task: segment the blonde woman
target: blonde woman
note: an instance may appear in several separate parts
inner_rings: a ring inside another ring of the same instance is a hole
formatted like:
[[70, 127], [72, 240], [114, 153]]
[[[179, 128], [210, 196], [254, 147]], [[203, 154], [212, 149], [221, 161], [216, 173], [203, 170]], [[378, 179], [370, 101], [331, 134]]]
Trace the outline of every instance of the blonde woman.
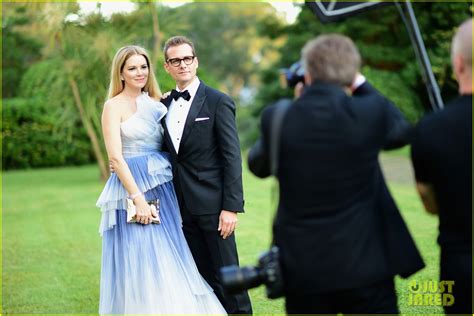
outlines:
[[[147, 52], [140, 46], [127, 46], [119, 49], [113, 59], [108, 97], [103, 109], [102, 124], [105, 143], [110, 163], [114, 171], [108, 180], [96, 206], [101, 207], [102, 217], [99, 230], [103, 239], [99, 314], [224, 314], [225, 311], [208, 285], [199, 274], [183, 234], [179, 209], [172, 181], [172, 172], [168, 154], [160, 151], [163, 140], [163, 131], [161, 121], [167, 112], [167, 108], [158, 101], [161, 95], [151, 65]], [[136, 211], [136, 223], [127, 223], [127, 198], [133, 201]], [[159, 215], [147, 202], [159, 199]], [[153, 223], [159, 217], [161, 224]]]

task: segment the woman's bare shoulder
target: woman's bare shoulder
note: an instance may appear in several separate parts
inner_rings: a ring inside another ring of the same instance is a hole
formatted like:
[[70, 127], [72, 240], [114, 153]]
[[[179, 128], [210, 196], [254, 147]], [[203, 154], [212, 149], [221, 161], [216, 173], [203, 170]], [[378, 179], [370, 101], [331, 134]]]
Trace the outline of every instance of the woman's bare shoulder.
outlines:
[[128, 105], [127, 100], [120, 94], [119, 94], [107, 100], [106, 101], [104, 104], [104, 108], [112, 107], [117, 108], [121, 108], [127, 105]]

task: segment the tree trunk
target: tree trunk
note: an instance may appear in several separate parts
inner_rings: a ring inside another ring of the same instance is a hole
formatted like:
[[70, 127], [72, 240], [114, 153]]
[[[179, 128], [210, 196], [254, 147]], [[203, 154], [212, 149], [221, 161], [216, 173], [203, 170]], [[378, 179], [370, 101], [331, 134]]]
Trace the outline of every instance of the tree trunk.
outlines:
[[161, 51], [161, 43], [159, 27], [159, 23], [157, 13], [157, 8], [154, 2], [149, 2], [149, 6], [150, 12], [152, 18], [153, 36], [153, 50], [152, 52], [154, 60], [156, 60]]
[[75, 104], [79, 112], [82, 123], [86, 131], [91, 142], [93, 147], [93, 151], [99, 166], [102, 181], [104, 181], [108, 178], [110, 174], [103, 155], [101, 149], [100, 143], [96, 133], [91, 123], [86, 116], [83, 104], [80, 96], [79, 89], [77, 83], [73, 78], [69, 78], [69, 84], [73, 93]]
[[[152, 0], [149, 4], [150, 13], [152, 18], [153, 36], [153, 45], [152, 56], [153, 64], [154, 64], [158, 61], [158, 57], [161, 52], [161, 42], [160, 33], [159, 22], [157, 12], [157, 8], [155, 4]], [[158, 87], [161, 89], [158, 81]], [[156, 67], [158, 65], [153, 65]]]

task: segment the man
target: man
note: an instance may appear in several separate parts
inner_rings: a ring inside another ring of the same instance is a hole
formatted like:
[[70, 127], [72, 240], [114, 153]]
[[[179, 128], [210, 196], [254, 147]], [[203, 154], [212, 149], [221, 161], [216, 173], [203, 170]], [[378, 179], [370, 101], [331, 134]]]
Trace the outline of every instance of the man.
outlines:
[[[398, 313], [397, 302], [393, 280], [395, 274], [407, 276], [424, 267], [421, 258], [387, 189], [378, 162], [378, 154], [381, 149], [399, 147], [406, 143], [410, 126], [395, 107], [369, 85], [361, 75], [357, 76], [361, 62], [359, 52], [351, 40], [345, 36], [333, 34], [321, 36], [307, 43], [302, 50], [306, 87], [301, 96], [290, 106], [285, 114], [281, 133], [277, 175], [280, 185], [280, 200], [274, 227], [274, 242], [280, 248], [282, 268], [285, 285], [286, 309], [289, 314], [350, 313], [358, 314], [381, 313]], [[249, 152], [249, 168], [259, 177], [269, 176], [270, 131], [275, 107], [269, 107], [262, 114], [262, 140]], [[354, 82], [357, 87], [353, 96], [348, 95]]]
[[440, 281], [454, 281], [453, 292], [454, 304], [444, 307], [446, 314], [472, 314], [472, 207], [471, 203], [472, 193], [471, 165], [472, 159], [472, 18], [461, 25], [453, 39], [451, 53], [453, 70], [459, 85], [459, 91], [460, 97], [448, 104], [444, 110], [427, 116], [418, 124], [412, 146], [412, 157], [417, 184], [417, 188], [426, 210], [431, 213], [439, 215], [439, 232], [438, 242], [441, 248], [441, 258]]
[[244, 201], [243, 196], [240, 148], [235, 121], [235, 106], [232, 100], [226, 95], [205, 85], [197, 78], [198, 59], [192, 42], [185, 37], [176, 36], [169, 39], [164, 45], [165, 70], [176, 82], [176, 88], [163, 102], [168, 108], [168, 114], [163, 122], [166, 144], [171, 154], [175, 187], [183, 221], [183, 230], [199, 271], [214, 290], [227, 312], [233, 314], [240, 313], [251, 314], [252, 310], [248, 294], [230, 295], [225, 293], [220, 279], [219, 270], [222, 266], [238, 264], [238, 258], [234, 232], [237, 222], [237, 212], [243, 212]]

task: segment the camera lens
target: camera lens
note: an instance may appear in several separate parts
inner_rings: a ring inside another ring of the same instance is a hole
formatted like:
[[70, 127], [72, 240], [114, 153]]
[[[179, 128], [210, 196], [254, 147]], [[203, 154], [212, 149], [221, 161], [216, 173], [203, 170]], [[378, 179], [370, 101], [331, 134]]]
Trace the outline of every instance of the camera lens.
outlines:
[[221, 267], [221, 276], [223, 284], [226, 290], [230, 293], [238, 293], [248, 289], [256, 287], [263, 283], [259, 275], [259, 269], [255, 267], [244, 267], [240, 268], [236, 265]]

